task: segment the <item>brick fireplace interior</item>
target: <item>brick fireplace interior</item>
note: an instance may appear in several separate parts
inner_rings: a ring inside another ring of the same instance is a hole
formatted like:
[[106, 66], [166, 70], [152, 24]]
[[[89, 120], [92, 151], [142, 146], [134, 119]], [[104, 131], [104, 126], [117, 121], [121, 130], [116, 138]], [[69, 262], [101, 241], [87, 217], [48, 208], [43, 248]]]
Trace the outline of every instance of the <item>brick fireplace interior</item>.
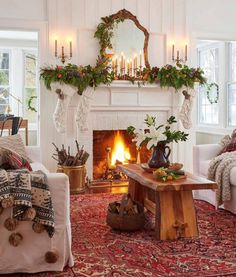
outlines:
[[[126, 130], [94, 130], [93, 133], [93, 180], [110, 181], [108, 180], [117, 182], [125, 180], [126, 176], [123, 175], [116, 171], [116, 165], [122, 163], [137, 163], [138, 152], [136, 146], [134, 142], [132, 142], [132, 137], [128, 134]], [[140, 151], [140, 162], [143, 163], [147, 162], [150, 156], [150, 152], [144, 145]]]

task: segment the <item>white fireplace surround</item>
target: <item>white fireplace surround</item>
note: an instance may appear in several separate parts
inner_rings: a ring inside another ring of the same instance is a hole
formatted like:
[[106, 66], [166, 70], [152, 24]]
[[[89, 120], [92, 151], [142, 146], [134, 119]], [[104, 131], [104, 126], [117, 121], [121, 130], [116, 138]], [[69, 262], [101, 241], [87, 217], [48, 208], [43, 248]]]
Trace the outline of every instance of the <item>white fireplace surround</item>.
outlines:
[[[69, 105], [68, 116], [68, 129], [66, 135], [68, 140], [72, 146], [76, 137], [80, 144], [80, 145], [84, 145], [84, 149], [91, 155], [87, 163], [87, 169], [88, 177], [92, 179], [93, 157], [93, 130], [114, 130], [125, 129], [130, 125], [140, 128], [144, 128], [143, 122], [146, 114], [149, 114], [157, 117], [157, 123], [165, 123], [166, 119], [171, 115], [178, 117], [182, 99], [178, 93], [163, 89], [156, 85], [147, 85], [139, 87], [137, 84], [133, 85], [126, 81], [114, 82], [109, 86], [99, 86], [95, 91], [91, 103], [85, 128], [74, 128], [75, 122], [71, 125], [71, 121], [75, 121], [77, 108], [79, 101], [81, 101], [81, 96], [75, 95]], [[174, 144], [172, 147], [172, 159], [176, 161], [181, 159], [180, 154], [184, 152], [180, 150], [180, 144]], [[177, 124], [176, 128], [178, 128], [180, 124]]]

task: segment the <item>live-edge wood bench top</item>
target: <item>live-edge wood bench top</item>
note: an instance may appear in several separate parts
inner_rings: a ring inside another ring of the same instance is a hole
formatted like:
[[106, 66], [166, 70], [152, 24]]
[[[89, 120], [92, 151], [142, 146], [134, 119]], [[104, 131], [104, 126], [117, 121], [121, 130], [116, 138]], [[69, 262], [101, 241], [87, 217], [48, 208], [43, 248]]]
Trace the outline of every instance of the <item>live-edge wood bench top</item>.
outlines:
[[144, 171], [139, 164], [129, 164], [125, 165], [118, 165], [117, 168], [124, 173], [130, 178], [136, 181], [142, 185], [150, 188], [157, 191], [175, 191], [190, 190], [213, 189], [217, 189], [217, 185], [216, 183], [205, 178], [204, 178], [197, 176], [192, 175], [194, 174], [187, 173], [187, 178], [178, 180], [168, 181], [165, 182], [156, 180], [155, 176], [151, 173]]

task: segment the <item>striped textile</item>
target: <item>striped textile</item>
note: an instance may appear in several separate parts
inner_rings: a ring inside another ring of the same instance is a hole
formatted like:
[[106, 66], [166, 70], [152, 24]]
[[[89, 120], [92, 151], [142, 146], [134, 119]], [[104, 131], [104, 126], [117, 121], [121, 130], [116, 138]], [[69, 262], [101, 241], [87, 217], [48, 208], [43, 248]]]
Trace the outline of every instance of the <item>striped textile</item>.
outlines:
[[30, 172], [26, 169], [16, 170], [11, 170], [7, 171], [3, 169], [0, 169], [0, 202], [10, 196], [14, 197], [13, 213], [13, 217], [19, 220], [23, 220], [23, 215], [26, 210], [31, 207], [36, 210], [36, 216], [32, 221], [43, 224], [50, 238], [52, 237], [55, 231], [54, 214], [49, 187], [47, 182], [47, 178], [45, 174], [41, 171]]

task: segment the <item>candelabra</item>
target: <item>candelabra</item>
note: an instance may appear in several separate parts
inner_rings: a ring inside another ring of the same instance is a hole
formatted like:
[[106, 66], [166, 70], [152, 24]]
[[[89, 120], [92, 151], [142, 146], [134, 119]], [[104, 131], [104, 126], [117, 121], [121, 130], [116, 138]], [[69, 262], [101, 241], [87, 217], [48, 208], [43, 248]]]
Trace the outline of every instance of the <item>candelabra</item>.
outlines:
[[180, 56], [180, 52], [178, 49], [176, 52], [176, 59], [175, 56], [175, 46], [173, 43], [172, 48], [172, 61], [176, 63], [178, 66], [181, 63], [186, 63], [187, 59], [187, 56], [188, 52], [187, 54], [188, 49], [187, 48], [187, 44], [185, 45], [184, 54], [184, 58], [181, 59]]
[[72, 41], [69, 42], [69, 55], [65, 55], [65, 53], [64, 46], [61, 47], [61, 55], [58, 55], [58, 49], [57, 40], [55, 40], [55, 57], [61, 59], [61, 62], [64, 64], [67, 58], [68, 59], [70, 60], [72, 57]]

